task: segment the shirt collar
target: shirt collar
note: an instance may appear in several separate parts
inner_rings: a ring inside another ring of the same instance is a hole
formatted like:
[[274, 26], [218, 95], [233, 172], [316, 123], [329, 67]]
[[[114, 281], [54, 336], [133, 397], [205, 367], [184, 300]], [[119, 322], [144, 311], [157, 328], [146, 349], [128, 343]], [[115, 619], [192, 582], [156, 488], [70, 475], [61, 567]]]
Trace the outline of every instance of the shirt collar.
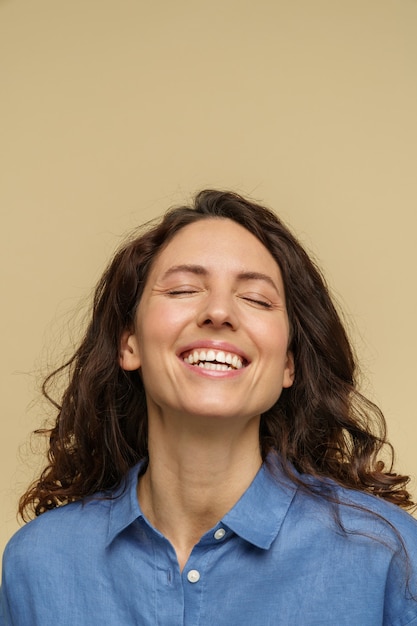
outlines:
[[268, 549], [277, 535], [280, 529], [297, 489], [296, 485], [284, 475], [280, 461], [276, 455], [270, 454], [266, 462], [261, 467], [250, 486], [231, 510], [223, 517], [222, 522], [243, 539], [262, 549]]
[[108, 546], [114, 539], [114, 538], [137, 519], [143, 516], [138, 500], [137, 492], [138, 476], [145, 462], [146, 461], [142, 461], [129, 470], [119, 487], [112, 496], [110, 508], [109, 523], [107, 541]]
[[[278, 456], [271, 454], [259, 470], [251, 484], [236, 504], [222, 519], [222, 523], [243, 539], [260, 548], [268, 549], [278, 533], [297, 489], [294, 483], [284, 475]], [[138, 476], [144, 464], [143, 460], [130, 470], [110, 502], [110, 509], [107, 545], [120, 533], [137, 519], [143, 516], [137, 497], [137, 488]]]

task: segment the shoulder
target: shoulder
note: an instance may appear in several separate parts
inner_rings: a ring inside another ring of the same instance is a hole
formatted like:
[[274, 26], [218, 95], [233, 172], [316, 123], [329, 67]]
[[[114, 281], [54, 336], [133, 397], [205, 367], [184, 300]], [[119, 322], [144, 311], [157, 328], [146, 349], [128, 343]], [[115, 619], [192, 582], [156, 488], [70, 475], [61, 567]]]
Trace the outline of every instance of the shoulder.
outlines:
[[300, 481], [306, 486], [297, 489], [295, 500], [294, 515], [305, 520], [304, 524], [322, 526], [324, 532], [328, 532], [332, 527], [336, 532], [343, 531], [352, 538], [361, 536], [370, 539], [376, 539], [380, 545], [385, 544], [390, 553], [400, 551], [406, 548], [412, 558], [417, 562], [417, 519], [404, 509], [381, 498], [366, 492], [344, 487], [329, 478], [318, 479], [312, 476], [300, 475]]
[[[383, 606], [384, 618], [382, 623], [394, 625], [417, 623], [417, 520], [405, 510], [383, 499], [368, 493], [343, 487], [328, 478], [321, 481], [311, 478], [302, 476], [301, 480], [311, 488], [297, 490], [296, 499], [296, 515], [301, 525], [312, 533], [326, 555], [331, 552], [333, 559], [342, 564], [341, 580], [346, 576], [350, 576], [350, 584], [357, 586], [361, 593], [365, 591], [370, 594], [383, 594]], [[332, 563], [333, 573], [336, 566]]]
[[337, 486], [335, 492], [342, 508], [344, 509], [344, 518], [348, 520], [360, 520], [368, 519], [370, 524], [377, 527], [395, 529], [403, 538], [415, 543], [417, 548], [417, 520], [408, 512], [400, 507], [381, 498], [368, 493], [344, 488]]
[[27, 562], [44, 562], [48, 555], [62, 555], [73, 550], [75, 545], [80, 549], [91, 544], [92, 538], [97, 543], [97, 537], [106, 536], [108, 524], [108, 518], [111, 501], [102, 499], [93, 499], [68, 504], [44, 513], [28, 523], [17, 531], [7, 544], [3, 558], [6, 572], [11, 565], [14, 569], [27, 566]]
[[330, 477], [318, 477], [305, 474], [300, 474], [295, 470], [291, 468], [290, 473], [294, 475], [306, 489], [301, 489], [301, 494], [309, 495], [315, 494], [324, 500], [336, 502], [350, 512], [354, 518], [357, 510], [359, 517], [361, 511], [371, 513], [376, 517], [380, 516], [399, 524], [408, 527], [417, 527], [417, 520], [405, 509], [369, 492], [343, 486]]
[[53, 564], [64, 558], [70, 563], [76, 558], [95, 558], [105, 550], [110, 535], [133, 521], [139, 514], [136, 492], [138, 466], [134, 466], [128, 473], [125, 478], [112, 492], [98, 493], [82, 500], [61, 506], [44, 513], [21, 528], [11, 539], [7, 545], [3, 557], [4, 571], [8, 572], [27, 567], [32, 567], [37, 563]]
[[82, 582], [94, 563], [100, 560], [100, 556], [104, 553], [105, 543], [108, 533], [108, 523], [111, 500], [91, 500], [87, 502], [78, 502], [65, 505], [44, 513], [21, 528], [11, 539], [7, 545], [3, 557], [2, 585], [0, 592], [0, 603], [7, 618], [5, 623], [28, 624], [53, 624], [52, 615], [55, 620], [63, 603], [68, 603], [70, 597], [82, 592]]

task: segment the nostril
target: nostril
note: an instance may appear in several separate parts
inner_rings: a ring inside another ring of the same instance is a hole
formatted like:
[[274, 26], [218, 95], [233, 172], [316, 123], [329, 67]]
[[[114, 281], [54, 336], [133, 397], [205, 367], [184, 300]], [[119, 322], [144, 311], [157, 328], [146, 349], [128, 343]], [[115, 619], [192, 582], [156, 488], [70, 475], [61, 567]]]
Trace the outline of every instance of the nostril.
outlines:
[[210, 307], [208, 306], [199, 312], [197, 316], [197, 322], [199, 326], [218, 328], [228, 328], [233, 329], [238, 327], [238, 320], [231, 307], [219, 306], [214, 306], [213, 303]]
[[212, 318], [207, 318], [207, 319], [203, 321], [202, 325], [207, 325], [226, 326], [231, 328], [234, 326], [233, 325], [230, 321], [226, 320], [223, 321], [218, 323], [211, 319]]

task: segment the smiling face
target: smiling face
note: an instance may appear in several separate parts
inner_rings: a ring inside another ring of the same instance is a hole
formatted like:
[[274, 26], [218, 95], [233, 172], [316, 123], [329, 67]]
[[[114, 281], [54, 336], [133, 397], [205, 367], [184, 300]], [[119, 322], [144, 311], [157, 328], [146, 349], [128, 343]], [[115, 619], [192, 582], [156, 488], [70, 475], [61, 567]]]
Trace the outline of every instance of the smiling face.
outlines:
[[288, 353], [289, 325], [285, 304], [284, 287], [279, 267], [269, 252], [258, 239], [242, 226], [229, 219], [210, 218], [193, 223], [181, 229], [155, 259], [137, 310], [134, 332], [125, 332], [122, 339], [120, 363], [125, 370], [140, 369], [146, 393], [149, 418], [174, 414], [193, 417], [249, 420], [258, 417], [275, 403], [284, 387], [290, 387], [293, 379], [293, 356]]

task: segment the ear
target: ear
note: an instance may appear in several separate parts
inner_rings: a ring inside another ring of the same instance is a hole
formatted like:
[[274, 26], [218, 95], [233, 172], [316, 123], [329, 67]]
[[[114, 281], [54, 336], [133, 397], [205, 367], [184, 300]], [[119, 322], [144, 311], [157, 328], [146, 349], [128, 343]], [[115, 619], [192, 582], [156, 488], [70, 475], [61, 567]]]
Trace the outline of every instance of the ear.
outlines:
[[141, 365], [138, 342], [135, 334], [129, 330], [125, 330], [121, 337], [120, 344], [120, 350], [119, 363], [121, 368], [127, 371], [134, 371], [139, 369]]
[[283, 388], [287, 388], [292, 386], [295, 376], [295, 370], [293, 353], [289, 351], [287, 354], [287, 358], [283, 378]]

